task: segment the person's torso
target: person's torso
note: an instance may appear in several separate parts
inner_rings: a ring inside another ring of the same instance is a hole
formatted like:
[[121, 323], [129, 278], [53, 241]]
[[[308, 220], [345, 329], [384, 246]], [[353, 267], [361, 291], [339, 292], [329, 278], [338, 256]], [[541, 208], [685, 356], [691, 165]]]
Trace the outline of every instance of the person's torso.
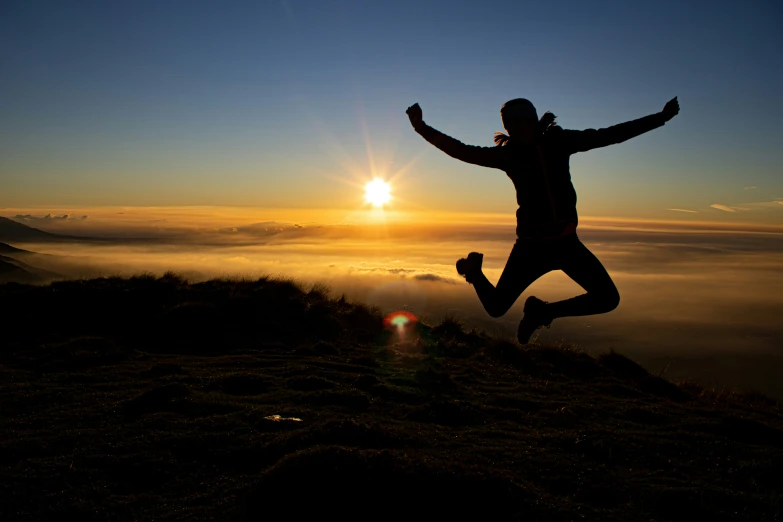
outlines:
[[505, 171], [515, 186], [518, 206], [517, 215], [518, 226], [517, 230], [518, 236], [547, 237], [556, 236], [575, 227], [578, 221], [576, 209], [577, 196], [570, 177], [569, 155], [560, 150], [555, 139], [544, 135], [538, 142], [529, 145], [509, 146], [507, 164]]

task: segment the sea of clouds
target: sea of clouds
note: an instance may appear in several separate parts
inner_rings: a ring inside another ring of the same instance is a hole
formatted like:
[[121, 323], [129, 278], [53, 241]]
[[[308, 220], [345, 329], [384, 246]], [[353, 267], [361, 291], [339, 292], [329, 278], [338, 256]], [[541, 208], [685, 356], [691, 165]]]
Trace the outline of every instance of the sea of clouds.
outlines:
[[[82, 277], [176, 271], [195, 281], [216, 277], [258, 277], [264, 275], [296, 279], [305, 284], [326, 284], [332, 293], [379, 306], [385, 313], [404, 308], [431, 322], [455, 316], [469, 327], [480, 327], [502, 336], [513, 336], [527, 295], [553, 301], [582, 293], [582, 289], [561, 272], [551, 272], [532, 285], [505, 316], [494, 320], [483, 311], [471, 287], [456, 273], [454, 262], [472, 250], [485, 253], [484, 271], [492, 282], [499, 278], [515, 238], [513, 223], [502, 217], [486, 215], [443, 216], [341, 215], [325, 213], [269, 210], [259, 217], [243, 214], [241, 210], [183, 209], [93, 209], [89, 212], [39, 213], [44, 219], [34, 220], [35, 212], [21, 212], [19, 221], [53, 232], [103, 238], [95, 241], [16, 245], [67, 261], [71, 275]], [[783, 394], [779, 370], [783, 349], [783, 227], [691, 222], [658, 222], [584, 218], [578, 232], [583, 242], [600, 258], [615, 281], [622, 297], [620, 307], [608, 315], [560, 319], [540, 334], [539, 341], [570, 343], [590, 352], [614, 349], [675, 377], [692, 377], [731, 385], [764, 387], [769, 392]], [[46, 219], [46, 215], [90, 215], [89, 219]]]

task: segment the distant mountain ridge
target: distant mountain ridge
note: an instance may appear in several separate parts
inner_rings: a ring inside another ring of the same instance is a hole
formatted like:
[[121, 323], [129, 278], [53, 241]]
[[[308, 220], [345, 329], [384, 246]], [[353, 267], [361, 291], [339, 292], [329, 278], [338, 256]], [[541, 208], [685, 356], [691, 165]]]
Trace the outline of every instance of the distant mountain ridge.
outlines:
[[10, 275], [20, 274], [24, 272], [24, 270], [12, 263], [0, 258], [0, 280]]
[[14, 242], [19, 241], [23, 242], [46, 241], [50, 241], [66, 237], [50, 233], [22, 224], [10, 219], [0, 216], [0, 241], [7, 241]]
[[[23, 259], [30, 262], [41, 261], [48, 256], [34, 252], [14, 247], [5, 243], [0, 242], [0, 284], [10, 282], [33, 284], [37, 284], [49, 282], [53, 280], [64, 278], [61, 274], [33, 266], [21, 260]], [[47, 233], [34, 229], [30, 229], [36, 232]], [[30, 228], [23, 225], [21, 227]]]
[[10, 282], [33, 284], [43, 282], [44, 278], [38, 276], [13, 262], [13, 260], [4, 256], [0, 256], [0, 284]]
[[[68, 235], [48, 232], [29, 226], [6, 217], [0, 216], [0, 242], [44, 243], [49, 242], [65, 242], [98, 243], [116, 242], [161, 241], [161, 238], [128, 238], [124, 237], [118, 238], [86, 236]], [[4, 253], [1, 248], [0, 253]]]
[[23, 255], [34, 254], [34, 253], [26, 250], [20, 249], [4, 243], [0, 243], [0, 254], [5, 255], [12, 255], [16, 254], [19, 255]]
[[[39, 268], [5, 255], [0, 255], [0, 262], [4, 267], [3, 273], [6, 274], [6, 278], [0, 277], [1, 282], [4, 278], [8, 281], [35, 283], [41, 283], [57, 279], [62, 279], [62, 275], [51, 271]], [[28, 254], [35, 256], [34, 252]]]

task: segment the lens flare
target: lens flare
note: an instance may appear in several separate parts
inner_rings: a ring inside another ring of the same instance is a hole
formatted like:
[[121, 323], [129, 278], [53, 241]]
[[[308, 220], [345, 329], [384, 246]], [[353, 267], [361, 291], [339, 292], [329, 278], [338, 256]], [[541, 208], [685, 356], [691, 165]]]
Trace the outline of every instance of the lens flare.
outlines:
[[409, 326], [413, 326], [418, 320], [416, 316], [412, 313], [407, 311], [395, 311], [385, 317], [383, 323], [384, 327], [391, 329], [393, 328], [399, 331], [403, 330]]

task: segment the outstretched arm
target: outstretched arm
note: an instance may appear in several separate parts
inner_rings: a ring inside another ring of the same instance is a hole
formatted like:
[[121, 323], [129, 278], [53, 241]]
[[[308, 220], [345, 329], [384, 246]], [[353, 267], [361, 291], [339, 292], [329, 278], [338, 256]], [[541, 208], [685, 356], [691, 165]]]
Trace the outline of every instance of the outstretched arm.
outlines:
[[620, 143], [654, 129], [662, 126], [679, 112], [679, 105], [676, 97], [666, 103], [663, 111], [634, 120], [601, 129], [587, 129], [582, 131], [566, 130], [561, 133], [562, 139], [565, 147], [570, 154], [581, 152], [613, 144]]
[[422, 119], [422, 111], [418, 104], [414, 104], [406, 110], [413, 127], [423, 138], [450, 156], [465, 162], [490, 168], [501, 168], [502, 151], [500, 147], [484, 147], [467, 145], [427, 125]]

